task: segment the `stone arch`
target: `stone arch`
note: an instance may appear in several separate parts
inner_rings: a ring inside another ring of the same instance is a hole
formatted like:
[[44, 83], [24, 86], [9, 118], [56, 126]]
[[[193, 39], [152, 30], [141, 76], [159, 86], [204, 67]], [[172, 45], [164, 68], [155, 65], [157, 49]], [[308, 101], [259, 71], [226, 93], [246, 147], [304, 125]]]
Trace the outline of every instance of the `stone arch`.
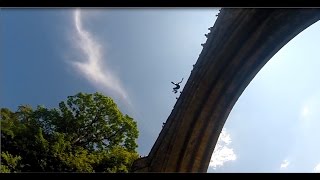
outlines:
[[269, 60], [286, 44], [298, 34], [311, 25], [320, 19], [320, 9], [269, 9], [264, 9], [260, 8], [252, 9], [227, 9], [223, 8], [220, 12], [218, 17], [208, 36], [208, 38], [189, 78], [165, 125], [157, 139], [148, 156], [142, 159], [137, 160], [133, 165], [133, 171], [144, 172], [206, 172], [209, 165], [210, 159], [221, 131], [230, 112], [236, 102], [242, 93], [254, 77]]

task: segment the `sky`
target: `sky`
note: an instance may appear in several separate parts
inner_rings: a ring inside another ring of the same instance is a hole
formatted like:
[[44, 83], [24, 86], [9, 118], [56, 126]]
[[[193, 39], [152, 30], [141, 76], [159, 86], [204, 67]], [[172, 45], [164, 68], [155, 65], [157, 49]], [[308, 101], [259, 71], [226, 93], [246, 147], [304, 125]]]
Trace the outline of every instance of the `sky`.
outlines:
[[[59, 102], [79, 92], [93, 93], [100, 92], [113, 98], [122, 112], [132, 117], [137, 121], [140, 134], [138, 140], [138, 153], [143, 156], [149, 153], [176, 101], [176, 94], [172, 93], [172, 81], [177, 82], [184, 78], [181, 86], [182, 90], [202, 49], [201, 43], [206, 41], [204, 34], [209, 32], [208, 28], [214, 25], [219, 8], [80, 8], [29, 8], [7, 9], [1, 8], [0, 13], [0, 81], [2, 85], [0, 89], [0, 107], [6, 107], [15, 111], [20, 104], [28, 104], [32, 106], [43, 105], [49, 108], [57, 107]], [[317, 128], [320, 124], [320, 85], [318, 81], [320, 65], [318, 49], [320, 40], [320, 21], [306, 29], [287, 44], [263, 67], [241, 95], [232, 110], [221, 133], [207, 172], [320, 172], [320, 158], [319, 154], [320, 144], [316, 143], [320, 134]]]

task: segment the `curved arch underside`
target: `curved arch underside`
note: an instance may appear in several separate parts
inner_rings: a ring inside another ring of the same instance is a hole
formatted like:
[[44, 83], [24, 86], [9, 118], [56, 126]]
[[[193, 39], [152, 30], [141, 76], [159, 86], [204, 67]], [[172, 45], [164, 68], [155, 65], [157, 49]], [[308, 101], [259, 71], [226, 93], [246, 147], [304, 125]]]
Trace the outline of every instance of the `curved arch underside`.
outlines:
[[311, 25], [320, 19], [320, 9], [261, 9], [222, 9], [217, 19], [208, 36], [208, 38], [189, 78], [164, 127], [147, 157], [135, 161], [133, 167], [134, 171], [141, 172], [206, 172], [214, 149], [221, 131], [232, 108], [244, 90], [259, 71], [280, 49], [298, 34]]

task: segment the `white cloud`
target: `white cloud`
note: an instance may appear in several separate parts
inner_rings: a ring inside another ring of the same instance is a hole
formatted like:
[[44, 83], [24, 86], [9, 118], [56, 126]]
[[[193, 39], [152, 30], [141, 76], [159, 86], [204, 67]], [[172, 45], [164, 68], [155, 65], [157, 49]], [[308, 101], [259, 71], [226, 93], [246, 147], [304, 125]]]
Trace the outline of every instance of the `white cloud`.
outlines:
[[280, 168], [282, 169], [287, 168], [290, 164], [291, 163], [287, 160], [285, 160], [281, 163]]
[[220, 166], [223, 166], [225, 162], [232, 161], [236, 160], [237, 157], [232, 148], [228, 147], [227, 146], [232, 142], [231, 140], [230, 133], [229, 135], [225, 129], [223, 129], [219, 137], [215, 148], [210, 161], [209, 167], [211, 167], [214, 169], [215, 169]]
[[111, 93], [125, 101], [125, 103], [130, 104], [127, 94], [120, 82], [120, 81], [111, 70], [111, 69], [104, 64], [106, 60], [103, 53], [103, 49], [99, 43], [95, 41], [91, 33], [85, 30], [82, 25], [81, 17], [81, 13], [78, 8], [74, 13], [74, 18], [73, 18], [75, 26], [75, 31], [76, 36], [74, 40], [73, 45], [81, 50], [80, 52], [84, 55], [79, 59], [71, 62], [74, 68], [90, 82], [99, 89], [108, 93]]
[[320, 173], [320, 163], [319, 164], [318, 163], [314, 169], [314, 172]]

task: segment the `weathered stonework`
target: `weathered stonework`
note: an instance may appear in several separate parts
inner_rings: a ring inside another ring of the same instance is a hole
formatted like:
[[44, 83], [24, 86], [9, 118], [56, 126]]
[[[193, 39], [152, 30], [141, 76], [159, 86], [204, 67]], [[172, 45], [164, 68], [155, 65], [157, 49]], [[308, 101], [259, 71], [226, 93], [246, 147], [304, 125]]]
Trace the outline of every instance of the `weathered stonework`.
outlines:
[[299, 33], [320, 19], [320, 9], [264, 9], [260, 8], [258, 9], [222, 9], [210, 33], [202, 51], [186, 84], [183, 91], [153, 147], [147, 157], [137, 160], [133, 165], [134, 172], [206, 172], [215, 146], [220, 133], [231, 110], [237, 100], [250, 82], [264, 65], [286, 44]]

